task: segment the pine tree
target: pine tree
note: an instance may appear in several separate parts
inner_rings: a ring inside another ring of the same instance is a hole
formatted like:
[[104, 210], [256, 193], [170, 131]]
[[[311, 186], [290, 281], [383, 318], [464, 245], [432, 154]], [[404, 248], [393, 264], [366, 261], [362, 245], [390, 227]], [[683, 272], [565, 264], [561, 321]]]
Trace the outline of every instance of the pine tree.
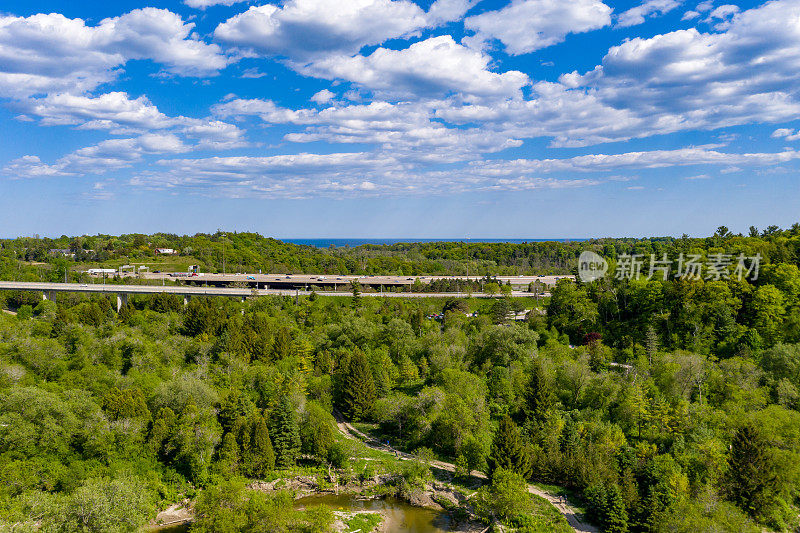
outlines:
[[288, 329], [283, 327], [277, 331], [273, 341], [272, 350], [272, 356], [273, 360], [279, 361], [289, 356], [292, 352], [293, 345], [291, 336]]
[[256, 415], [253, 420], [250, 433], [243, 447], [247, 446], [247, 450], [249, 457], [249, 474], [253, 477], [263, 477], [266, 473], [274, 468], [276, 462], [273, 447], [265, 420], [262, 415]]
[[279, 467], [286, 468], [294, 465], [301, 448], [301, 443], [297, 418], [292, 403], [288, 396], [284, 396], [272, 416], [272, 444], [275, 454], [275, 464]]
[[495, 324], [502, 324], [508, 320], [508, 316], [511, 311], [511, 308], [509, 302], [506, 298], [502, 298], [497, 300], [493, 303], [491, 311], [493, 320]]
[[341, 408], [354, 422], [370, 418], [376, 398], [374, 378], [365, 355], [361, 350], [356, 350], [351, 357], [342, 380]]
[[221, 448], [218, 453], [218, 458], [215, 467], [218, 472], [226, 476], [235, 476], [238, 472], [240, 459], [239, 456], [239, 448], [235, 436], [231, 431], [224, 435]]
[[525, 407], [524, 407], [526, 418], [530, 421], [534, 420], [540, 422], [546, 418], [548, 413], [552, 408], [555, 401], [555, 396], [551, 382], [542, 364], [538, 361], [534, 363], [531, 376], [528, 383], [525, 396]]
[[609, 487], [606, 493], [605, 515], [603, 518], [603, 530], [608, 533], [627, 533], [628, 529], [628, 516], [622, 496], [618, 486], [614, 484]]
[[584, 490], [584, 497], [586, 501], [586, 518], [592, 523], [600, 525], [604, 523], [608, 498], [606, 487], [603, 483], [593, 483]]
[[727, 487], [729, 498], [747, 513], [754, 517], [760, 515], [774, 504], [776, 483], [777, 479], [775, 465], [768, 453], [767, 443], [763, 435], [753, 424], [747, 423], [737, 430], [732, 441], [730, 455], [728, 461]]
[[493, 441], [490, 454], [487, 460], [490, 475], [499, 468], [517, 473], [526, 478], [530, 475], [531, 467], [530, 459], [522, 440], [519, 429], [508, 415], [501, 419]]
[[356, 311], [361, 305], [361, 293], [360, 284], [356, 279], [351, 282], [352, 295], [351, 306]]

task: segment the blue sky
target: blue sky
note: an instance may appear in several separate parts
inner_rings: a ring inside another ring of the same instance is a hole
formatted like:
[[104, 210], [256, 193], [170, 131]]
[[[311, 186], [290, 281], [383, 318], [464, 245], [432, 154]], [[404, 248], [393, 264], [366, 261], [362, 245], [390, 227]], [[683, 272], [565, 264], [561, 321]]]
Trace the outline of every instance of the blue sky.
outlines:
[[722, 0], [511, 0], [287, 0], [281, 3], [223, 0], [79, 2], [5, 0], [0, 10], [0, 236], [138, 232], [256, 231], [275, 237], [568, 237], [709, 234], [720, 224], [745, 233], [748, 226], [789, 225], [800, 220], [800, 0], [726, 3]]

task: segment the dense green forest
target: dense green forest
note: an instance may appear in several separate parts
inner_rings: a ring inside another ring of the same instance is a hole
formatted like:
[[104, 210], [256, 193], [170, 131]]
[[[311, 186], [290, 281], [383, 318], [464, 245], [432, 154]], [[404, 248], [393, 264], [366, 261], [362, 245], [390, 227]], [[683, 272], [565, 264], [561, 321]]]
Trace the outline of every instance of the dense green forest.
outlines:
[[[195, 501], [196, 531], [327, 531], [333, 519], [325, 508], [294, 512], [289, 494], [253, 492], [248, 483], [305, 473], [324, 480], [388, 475], [386, 489], [399, 496], [420, 489], [431, 478], [424, 461], [432, 457], [455, 463], [457, 479], [479, 471], [489, 476], [469, 511], [526, 532], [556, 530], [530, 509], [524, 481], [557, 486], [580, 498], [589, 519], [608, 532], [796, 531], [800, 490], [800, 232], [797, 227], [736, 236], [721, 228], [714, 237], [498, 245], [420, 244], [345, 250], [296, 248], [249, 234], [228, 235], [230, 248], [240, 237], [242, 257], [258, 257], [261, 244], [275, 248], [257, 261], [312, 270], [334, 259], [357, 270], [385, 264], [462, 265], [467, 260], [501, 269], [553, 268], [572, 269], [581, 249], [593, 249], [613, 263], [624, 253], [761, 254], [758, 279], [602, 279], [589, 283], [561, 279], [546, 302], [546, 314], [532, 310], [524, 321], [508, 321], [509, 312], [533, 307], [530, 299], [391, 299], [351, 297], [266, 297], [241, 301], [193, 298], [188, 305], [168, 295], [134, 297], [119, 313], [105, 296], [60, 296], [55, 303], [32, 293], [0, 293], [2, 307], [17, 312], [0, 316], [0, 530], [131, 531], [153, 518], [157, 510], [185, 498]], [[336, 412], [381, 440], [424, 459], [395, 465], [356, 461], [333, 421]], [[31, 266], [21, 261], [51, 260], [22, 251], [58, 247], [51, 242], [20, 239], [3, 242], [3, 277]], [[160, 237], [159, 247], [212, 241], [220, 236]], [[96, 238], [88, 247], [127, 242], [127, 238]], [[142, 236], [142, 254], [157, 236]]]

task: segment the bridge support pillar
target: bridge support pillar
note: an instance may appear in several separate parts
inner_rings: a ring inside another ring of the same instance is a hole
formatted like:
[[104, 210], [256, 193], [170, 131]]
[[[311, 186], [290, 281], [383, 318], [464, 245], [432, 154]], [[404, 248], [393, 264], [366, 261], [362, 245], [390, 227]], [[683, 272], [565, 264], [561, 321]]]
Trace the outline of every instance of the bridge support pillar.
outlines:
[[184, 308], [188, 307], [188, 305], [190, 297], [189, 295], [184, 295], [183, 300], [183, 302]]
[[56, 300], [56, 293], [53, 291], [43, 291], [42, 294], [42, 299], [45, 300], [49, 300], [55, 302]]
[[117, 312], [119, 313], [122, 307], [127, 305], [128, 303], [128, 295], [124, 293], [117, 293], [116, 298], [116, 302]]

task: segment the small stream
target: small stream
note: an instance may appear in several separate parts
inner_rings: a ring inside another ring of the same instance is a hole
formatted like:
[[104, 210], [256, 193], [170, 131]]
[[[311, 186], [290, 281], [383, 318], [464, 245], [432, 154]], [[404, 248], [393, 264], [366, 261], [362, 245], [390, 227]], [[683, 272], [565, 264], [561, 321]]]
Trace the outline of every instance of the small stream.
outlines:
[[363, 500], [348, 494], [339, 495], [314, 495], [301, 498], [295, 501], [295, 508], [301, 508], [319, 505], [326, 505], [336, 511], [382, 511], [387, 520], [388, 530], [394, 533], [445, 533], [452, 530], [450, 518], [446, 513], [414, 506], [396, 498], [389, 497], [381, 499]]

